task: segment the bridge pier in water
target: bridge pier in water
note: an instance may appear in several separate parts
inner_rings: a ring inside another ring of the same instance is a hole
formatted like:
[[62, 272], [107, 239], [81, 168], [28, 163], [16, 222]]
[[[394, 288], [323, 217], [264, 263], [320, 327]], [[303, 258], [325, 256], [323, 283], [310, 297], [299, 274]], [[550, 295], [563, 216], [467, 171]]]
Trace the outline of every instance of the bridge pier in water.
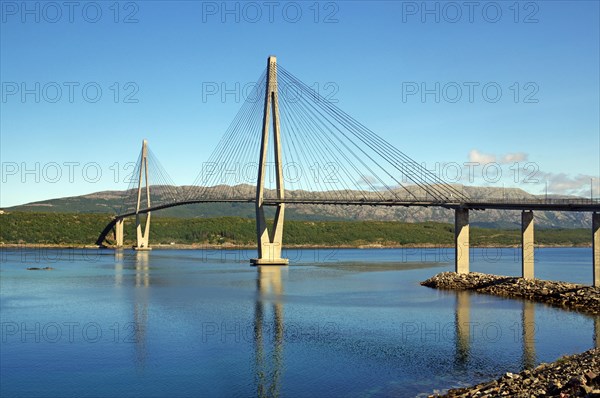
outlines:
[[115, 224], [115, 235], [116, 247], [119, 248], [123, 247], [124, 235], [124, 219], [120, 217]]
[[521, 221], [522, 265], [522, 278], [527, 279], [534, 279], [534, 220], [533, 211], [522, 211], [521, 216]]
[[[461, 274], [468, 274], [470, 271], [470, 260], [469, 251], [470, 247], [469, 236], [469, 208], [455, 208], [455, 235], [454, 239], [455, 247], [455, 272]], [[535, 248], [534, 231], [534, 214], [532, 210], [523, 210], [521, 213], [521, 267], [522, 273], [521, 277], [525, 279], [535, 279], [535, 270], [534, 250]], [[592, 238], [593, 286], [600, 287], [600, 213], [592, 212]]]
[[152, 250], [149, 246], [149, 241], [150, 219], [150, 214], [148, 211], [146, 220], [146, 224], [143, 233], [142, 230], [141, 220], [139, 214], [136, 215], [136, 246], [133, 248], [136, 250]]
[[[521, 232], [522, 254], [522, 277], [525, 279], [534, 279], [534, 218], [533, 211], [522, 211], [521, 216]], [[593, 286], [600, 287], [600, 213], [592, 212], [592, 240]]]
[[[250, 260], [252, 265], [288, 265], [288, 259], [281, 258], [285, 205], [281, 202], [284, 198], [284, 188], [279, 113], [277, 78], [277, 65], [275, 55], [268, 58], [267, 70], [266, 89], [263, 118], [263, 123], [257, 183], [256, 200], [256, 220], [258, 251], [258, 258]], [[275, 216], [271, 231], [268, 227], [264, 210], [264, 189], [268, 154], [269, 126], [272, 121], [274, 157], [276, 173], [276, 190], [277, 200]]]

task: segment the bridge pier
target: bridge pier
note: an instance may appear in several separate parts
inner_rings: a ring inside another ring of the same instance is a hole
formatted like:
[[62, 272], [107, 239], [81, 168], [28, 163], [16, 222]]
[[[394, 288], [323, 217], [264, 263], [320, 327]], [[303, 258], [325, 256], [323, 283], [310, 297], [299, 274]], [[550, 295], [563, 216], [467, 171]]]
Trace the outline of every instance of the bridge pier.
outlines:
[[522, 278], [527, 279], [534, 279], [534, 220], [533, 211], [522, 211], [521, 218], [522, 223], [521, 228], [522, 258]]
[[124, 235], [124, 220], [125, 219], [122, 218], [118, 219], [115, 225], [115, 235], [116, 247], [119, 248], [123, 247]]
[[136, 250], [152, 250], [149, 246], [149, 242], [150, 220], [151, 215], [148, 211], [147, 215], [145, 227], [142, 233], [142, 228], [140, 214], [136, 214], [136, 246], [133, 248]]
[[600, 287], [600, 213], [594, 212], [592, 214], [592, 240], [593, 262], [593, 286]]
[[456, 208], [455, 213], [455, 272], [461, 274], [469, 274], [469, 211], [467, 208]]

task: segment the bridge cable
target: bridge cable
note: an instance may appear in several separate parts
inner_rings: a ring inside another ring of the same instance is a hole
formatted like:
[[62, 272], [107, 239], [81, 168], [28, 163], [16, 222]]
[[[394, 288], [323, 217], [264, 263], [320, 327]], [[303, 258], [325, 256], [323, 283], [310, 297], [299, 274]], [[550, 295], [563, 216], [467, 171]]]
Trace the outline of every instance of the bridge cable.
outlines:
[[[322, 109], [335, 118], [337, 122], [349, 129], [351, 133], [376, 153], [401, 172], [407, 175], [407, 177], [421, 188], [428, 192], [435, 198], [440, 199], [439, 194], [444, 196], [451, 194], [462, 197], [462, 193], [440, 179], [427, 169], [419, 165], [412, 159], [392, 146], [386, 141], [336, 107], [317, 93], [315, 93], [315, 97], [319, 99], [319, 105], [323, 103]], [[423, 175], [427, 179], [423, 182], [416, 173], [408, 167], [404, 169], [400, 169], [392, 162], [386, 158], [386, 155], [393, 155], [394, 160], [402, 160], [408, 165], [413, 167]], [[279, 68], [284, 76], [305, 89], [311, 90], [307, 85], [296, 78], [288, 72], [282, 67]], [[355, 146], [364, 153], [364, 151], [353, 142]], [[434, 185], [426, 182], [428, 178]], [[382, 170], [386, 169], [377, 164]], [[402, 184], [398, 184], [407, 190]], [[434, 186], [438, 184], [441, 186]]]

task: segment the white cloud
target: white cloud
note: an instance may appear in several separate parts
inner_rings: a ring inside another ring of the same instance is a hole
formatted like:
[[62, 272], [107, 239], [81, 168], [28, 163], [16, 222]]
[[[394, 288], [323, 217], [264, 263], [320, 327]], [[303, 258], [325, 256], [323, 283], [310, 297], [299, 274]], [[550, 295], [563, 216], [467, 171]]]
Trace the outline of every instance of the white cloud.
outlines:
[[[520, 188], [530, 193], [544, 194], [546, 183], [549, 194], [560, 195], [570, 195], [590, 198], [591, 181], [593, 177], [593, 192], [594, 198], [600, 198], [600, 176], [594, 176], [586, 174], [579, 174], [575, 175], [564, 173], [547, 172], [540, 169], [537, 163], [529, 161], [529, 155], [524, 152], [516, 152], [501, 154], [495, 154], [485, 153], [477, 149], [473, 149], [469, 152], [468, 161], [478, 163], [478, 166], [469, 166], [465, 163], [460, 181], [483, 186], [497, 186], [501, 184]], [[448, 175], [441, 175], [448, 181]], [[518, 167], [514, 167], [515, 163], [518, 163]], [[500, 177], [497, 172], [502, 173]]]
[[496, 157], [495, 155], [487, 154], [481, 152], [476, 149], [472, 149], [469, 153], [469, 161], [472, 162], [480, 163], [481, 164], [492, 163], [496, 161]]
[[590, 175], [579, 174], [575, 176], [571, 176], [564, 173], [541, 173], [541, 181], [545, 179], [548, 183], [548, 191], [553, 194], [570, 195], [580, 196], [590, 198], [590, 189], [593, 177], [594, 191], [594, 198], [600, 197], [598, 178]]
[[379, 182], [380, 181], [373, 176], [369, 175], [362, 175], [357, 182], [360, 185], [366, 186], [377, 185]]
[[528, 154], [521, 152], [518, 152], [514, 153], [508, 153], [502, 156], [501, 159], [501, 163], [510, 163], [527, 161], [528, 157]]
[[472, 149], [469, 153], [469, 162], [476, 162], [482, 164], [494, 163], [497, 162], [501, 164], [507, 164], [511, 163], [527, 161], [528, 157], [528, 154], [521, 152], [507, 153], [503, 155], [499, 155], [489, 154], [482, 152], [476, 149]]

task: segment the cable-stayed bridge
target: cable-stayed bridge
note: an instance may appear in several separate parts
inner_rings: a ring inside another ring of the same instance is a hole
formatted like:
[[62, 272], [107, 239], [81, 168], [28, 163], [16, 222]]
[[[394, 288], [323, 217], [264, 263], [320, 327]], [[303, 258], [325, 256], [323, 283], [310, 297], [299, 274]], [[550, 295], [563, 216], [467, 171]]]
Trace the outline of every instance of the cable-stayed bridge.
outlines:
[[600, 287], [600, 201], [591, 199], [551, 199], [527, 200], [471, 199], [460, 189], [446, 182], [320, 95], [276, 62], [273, 56], [268, 59], [266, 68], [210, 157], [203, 163], [199, 175], [191, 186], [177, 188], [144, 140], [129, 189], [125, 193], [122, 209], [100, 234], [97, 243], [102, 246], [109, 233], [114, 230], [117, 248], [123, 245], [123, 223], [126, 218], [136, 216], [137, 250], [149, 250], [151, 213], [162, 209], [196, 203], [255, 203], [258, 257], [252, 260], [254, 265], [286, 265], [288, 260], [281, 258], [285, 205], [388, 206], [437, 206], [455, 210], [455, 266], [457, 272], [469, 273], [469, 211], [491, 209], [521, 210], [522, 214], [522, 272], [524, 278], [533, 278], [533, 251], [534, 247], [533, 211], [548, 210], [591, 212], [592, 225], [594, 284]]

